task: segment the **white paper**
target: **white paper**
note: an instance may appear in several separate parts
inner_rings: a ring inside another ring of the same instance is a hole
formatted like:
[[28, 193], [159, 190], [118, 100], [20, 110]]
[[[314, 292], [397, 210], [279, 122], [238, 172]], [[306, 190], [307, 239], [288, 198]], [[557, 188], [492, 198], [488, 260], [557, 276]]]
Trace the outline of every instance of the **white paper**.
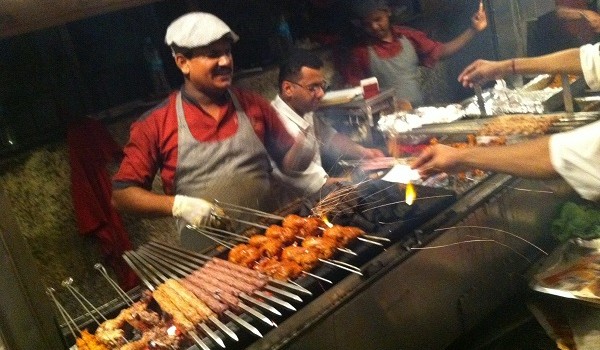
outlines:
[[397, 164], [381, 179], [389, 182], [402, 183], [406, 184], [415, 181], [420, 180], [420, 175], [416, 169], [411, 169], [409, 165], [403, 164]]

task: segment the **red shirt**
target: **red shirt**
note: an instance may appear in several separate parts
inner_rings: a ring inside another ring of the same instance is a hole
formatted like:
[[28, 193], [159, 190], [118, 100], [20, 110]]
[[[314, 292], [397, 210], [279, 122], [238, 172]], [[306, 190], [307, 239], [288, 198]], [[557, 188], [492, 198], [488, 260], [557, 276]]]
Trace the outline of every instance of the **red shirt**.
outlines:
[[369, 47], [373, 48], [376, 54], [382, 58], [390, 58], [399, 54], [403, 50], [402, 43], [397, 39], [404, 36], [412, 43], [419, 58], [420, 64], [427, 67], [432, 67], [439, 61], [443, 43], [430, 39], [424, 32], [408, 27], [396, 26], [392, 26], [393, 41], [389, 42], [378, 40], [353, 47], [350, 53], [350, 57], [338, 57], [338, 68], [347, 85], [358, 86], [361, 79], [371, 77], [368, 49]]
[[[130, 132], [130, 138], [124, 149], [125, 156], [118, 171], [113, 178], [113, 188], [120, 189], [132, 186], [137, 186], [150, 189], [156, 173], [159, 169], [165, 194], [173, 194], [175, 172], [177, 164], [178, 124], [175, 107], [176, 91], [164, 101], [153, 109], [147, 112], [131, 125]], [[232, 90], [249, 119], [256, 134], [265, 146], [270, 157], [280, 164], [287, 152], [293, 144], [294, 140], [288, 133], [268, 101], [256, 93], [233, 88]], [[199, 106], [193, 102], [182, 91], [184, 114], [192, 134], [198, 141], [205, 142], [224, 140], [236, 133], [238, 126], [238, 117], [231, 100], [222, 107], [220, 113], [223, 117], [219, 123]]]

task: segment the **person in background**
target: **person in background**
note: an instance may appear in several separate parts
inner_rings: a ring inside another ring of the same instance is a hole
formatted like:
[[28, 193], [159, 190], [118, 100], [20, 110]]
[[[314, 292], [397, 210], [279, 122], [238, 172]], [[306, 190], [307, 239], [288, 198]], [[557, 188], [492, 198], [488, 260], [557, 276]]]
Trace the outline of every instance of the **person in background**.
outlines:
[[562, 32], [561, 38], [556, 38], [560, 41], [570, 43], [571, 45], [562, 47], [571, 47], [595, 42], [598, 38], [600, 31], [600, 15], [598, 12], [598, 4], [596, 0], [556, 0], [556, 16], [559, 21], [559, 25]]
[[404, 26], [397, 26], [390, 23], [391, 10], [385, 0], [353, 0], [350, 5], [352, 13], [358, 20], [367, 37], [358, 44], [353, 46], [350, 50], [349, 57], [340, 57], [340, 53], [336, 62], [337, 68], [347, 85], [358, 86], [362, 79], [375, 76], [378, 80], [381, 89], [394, 88], [397, 100], [407, 100], [414, 106], [422, 105], [424, 98], [419, 85], [418, 74], [418, 65], [432, 67], [440, 60], [447, 58], [460, 50], [478, 33], [484, 30], [488, 26], [487, 17], [481, 2], [478, 10], [471, 19], [471, 26], [451, 41], [445, 43], [433, 40], [424, 33], [415, 29]]
[[[492, 147], [479, 147], [458, 149], [443, 145], [432, 146], [424, 151], [411, 165], [424, 177], [441, 172], [457, 172], [475, 168], [490, 171], [506, 173], [522, 177], [541, 179], [563, 177], [585, 200], [600, 201], [600, 120], [580, 128], [511, 145]], [[465, 68], [458, 79], [465, 86], [479, 84], [511, 74], [542, 73], [582, 73], [590, 88], [596, 90], [600, 89], [600, 42], [536, 57], [496, 61], [477, 60]]]
[[297, 135], [306, 132], [310, 141], [314, 143], [317, 151], [310, 165], [305, 171], [285, 174], [274, 168], [273, 176], [288, 190], [281, 193], [286, 195], [284, 201], [288, 201], [294, 198], [314, 194], [326, 184], [341, 180], [336, 178], [330, 178], [327, 172], [323, 169], [321, 161], [321, 153], [333, 159], [367, 159], [385, 156], [381, 150], [372, 148], [366, 148], [354, 142], [347, 136], [338, 132], [313, 113], [318, 108], [327, 88], [323, 70], [324, 63], [317, 55], [309, 51], [301, 49], [296, 49], [280, 64], [278, 82], [279, 92], [271, 104], [278, 114], [282, 122], [290, 134]]
[[[288, 133], [269, 103], [257, 94], [232, 87], [233, 60], [231, 52], [232, 45], [239, 37], [220, 19], [210, 13], [194, 12], [180, 17], [170, 24], [166, 32], [165, 41], [171, 47], [175, 63], [183, 74], [184, 82], [180, 90], [172, 93], [160, 104], [140, 117], [131, 127], [129, 140], [124, 149], [124, 158], [117, 173], [113, 177], [113, 203], [118, 210], [147, 215], [171, 215], [176, 217], [182, 245], [197, 249], [204, 248], [213, 242], [185, 229], [186, 224], [201, 225], [209, 224], [217, 207], [213, 204], [212, 199], [262, 210], [270, 210], [270, 158], [283, 173], [305, 170], [315, 153], [314, 147], [301, 132], [295, 139]], [[164, 194], [152, 192], [152, 181], [159, 170]]]

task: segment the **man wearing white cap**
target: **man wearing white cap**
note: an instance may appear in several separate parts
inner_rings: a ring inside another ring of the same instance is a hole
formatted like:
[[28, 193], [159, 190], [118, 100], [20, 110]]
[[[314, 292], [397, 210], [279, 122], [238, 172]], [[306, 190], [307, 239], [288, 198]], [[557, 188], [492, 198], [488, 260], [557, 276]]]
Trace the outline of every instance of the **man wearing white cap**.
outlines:
[[[233, 60], [230, 47], [239, 37], [220, 19], [209, 13], [194, 12], [182, 16], [171, 23], [167, 30], [165, 40], [172, 50], [175, 62], [183, 74], [184, 83], [180, 91], [174, 92], [163, 102], [145, 114], [131, 126], [130, 139], [124, 150], [125, 155], [119, 170], [113, 179], [113, 203], [120, 210], [149, 215], [171, 215], [176, 217], [183, 245], [197, 249], [206, 247], [212, 243], [186, 231], [185, 224], [202, 225], [209, 223], [216, 208], [212, 201], [217, 200], [257, 209], [270, 210], [270, 156], [283, 172], [302, 171], [309, 165], [315, 150], [302, 133], [294, 139], [286, 130], [267, 101], [257, 94], [232, 87]], [[165, 195], [152, 192], [151, 185], [157, 171], [159, 170]]]

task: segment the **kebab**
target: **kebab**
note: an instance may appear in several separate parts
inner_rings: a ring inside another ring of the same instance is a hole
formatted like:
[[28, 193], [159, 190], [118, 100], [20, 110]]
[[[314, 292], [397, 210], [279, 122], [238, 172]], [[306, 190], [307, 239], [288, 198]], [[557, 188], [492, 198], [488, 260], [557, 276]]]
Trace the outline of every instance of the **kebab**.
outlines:
[[[236, 315], [229, 311], [227, 303], [229, 303], [237, 309], [243, 309], [273, 327], [273, 323], [261, 314], [238, 301], [237, 296], [222, 293], [222, 289], [214, 290], [206, 287], [206, 282], [210, 283], [214, 283], [213, 277], [209, 276], [205, 282], [197, 283], [193, 280], [197, 277], [191, 275], [200, 267], [189, 262], [184, 265], [182, 261], [174, 261], [172, 257], [163, 255], [163, 251], [159, 251], [146, 247], [140, 247], [140, 253], [165, 267], [178, 272], [180, 274], [186, 276], [187, 279], [178, 279], [179, 283], [191, 292], [203, 302], [207, 304], [212, 311], [219, 315], [224, 314], [243, 327], [260, 337], [263, 335], [254, 327]], [[213, 315], [209, 315], [209, 320], [225, 333], [235, 340], [238, 341], [237, 335]], [[287, 295], [297, 300], [302, 301], [299, 297], [290, 293], [274, 288], [269, 288], [283, 295]], [[255, 285], [262, 286], [266, 282], [259, 282], [257, 277], [252, 277]], [[273, 297], [268, 297], [274, 302], [281, 303], [281, 301]], [[223, 269], [223, 267], [213, 264], [216, 267]], [[172, 278], [177, 278], [175, 275], [171, 274]], [[248, 282], [250, 277], [245, 277]], [[242, 274], [237, 271], [237, 275]]]

